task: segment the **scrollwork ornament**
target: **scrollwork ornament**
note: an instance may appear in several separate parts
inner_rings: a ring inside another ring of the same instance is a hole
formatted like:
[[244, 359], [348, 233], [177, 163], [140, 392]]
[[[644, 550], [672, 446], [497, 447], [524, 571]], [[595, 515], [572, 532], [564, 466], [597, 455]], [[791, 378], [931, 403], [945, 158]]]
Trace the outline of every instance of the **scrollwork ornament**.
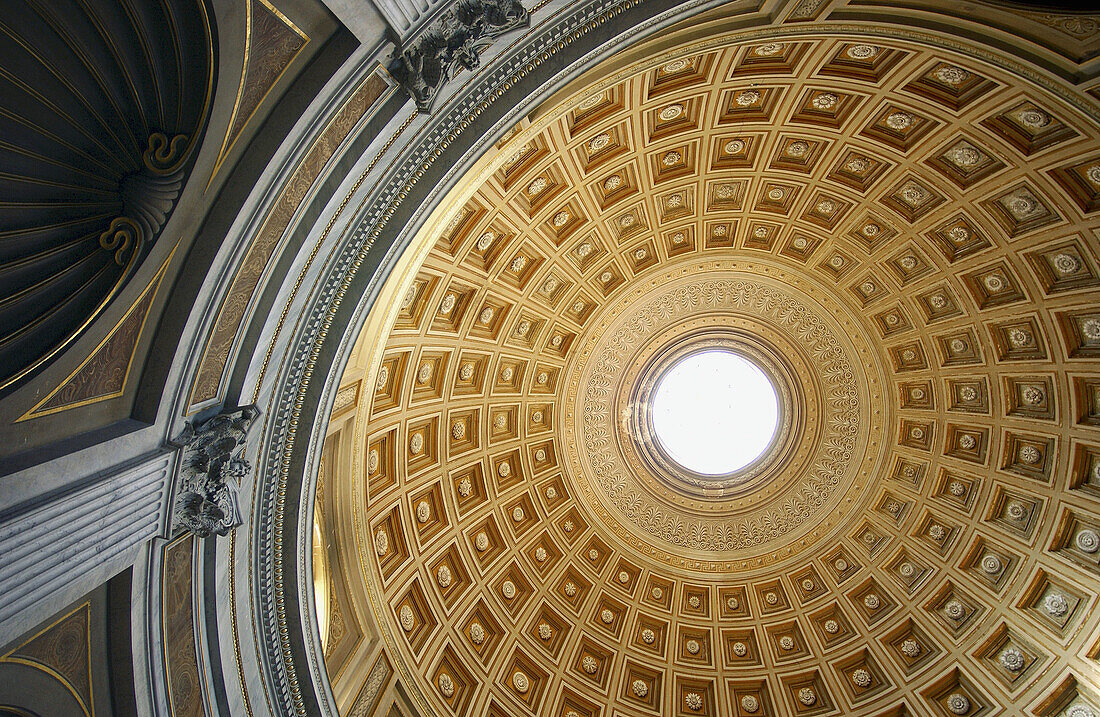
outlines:
[[159, 175], [166, 175], [174, 173], [186, 159], [189, 154], [188, 149], [188, 136], [181, 134], [176, 135], [170, 138], [162, 132], [154, 132], [149, 136], [148, 145], [142, 156], [143, 163], [148, 170]]
[[112, 220], [105, 231], [99, 235], [99, 244], [102, 249], [113, 253], [114, 262], [119, 266], [124, 267], [133, 262], [134, 258], [140, 254], [145, 239], [144, 234], [139, 224], [134, 220], [123, 215]]

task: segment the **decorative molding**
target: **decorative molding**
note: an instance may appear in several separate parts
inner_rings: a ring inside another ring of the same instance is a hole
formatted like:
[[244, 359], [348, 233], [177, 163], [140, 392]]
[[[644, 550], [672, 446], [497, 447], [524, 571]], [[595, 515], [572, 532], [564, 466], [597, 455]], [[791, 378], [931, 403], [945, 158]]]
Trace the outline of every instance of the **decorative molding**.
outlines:
[[338, 391], [334, 401], [331, 417], [334, 419], [343, 415], [356, 408], [359, 402], [359, 397], [362, 381], [356, 381], [355, 383], [345, 386]]
[[216, 176], [226, 157], [232, 150], [241, 133], [290, 66], [310, 42], [310, 38], [292, 21], [267, 0], [248, 0], [246, 7], [247, 12], [244, 56], [240, 79], [229, 124], [208, 183]]
[[166, 270], [174, 255], [178, 242], [154, 277], [138, 299], [86, 359], [43, 399], [19, 418], [19, 422], [115, 398], [123, 394], [133, 363], [135, 352], [152, 305]]
[[241, 524], [238, 492], [241, 484], [251, 473], [252, 466], [242, 455], [249, 427], [260, 413], [254, 405], [222, 412], [200, 423], [189, 422], [183, 433], [171, 442], [183, 448], [183, 454], [173, 517], [173, 526], [189, 531], [199, 537], [224, 536]]
[[380, 696], [394, 673], [384, 649], [379, 655], [367, 678], [356, 697], [348, 713], [349, 717], [367, 717], [374, 714]]
[[136, 547], [165, 531], [170, 472], [176, 453], [168, 451], [152, 455], [136, 465], [124, 467], [95, 478], [83, 487], [42, 504], [21, 509], [0, 517], [0, 583], [7, 588], [0, 609], [0, 644], [5, 642], [27, 626], [44, 619], [127, 566]]
[[202, 691], [203, 682], [199, 669], [194, 620], [194, 535], [185, 534], [165, 548], [162, 557], [161, 602], [160, 608], [163, 640], [163, 655], [171, 717], [205, 717], [206, 709]]
[[364, 80], [316, 139], [288, 179], [249, 246], [218, 312], [204, 350], [192, 389], [188, 411], [193, 411], [221, 396], [223, 375], [240, 328], [270, 260], [291, 224], [299, 206], [310, 192], [325, 166], [355, 126], [375, 105], [389, 86], [376, 70]]
[[408, 47], [395, 54], [388, 66], [389, 71], [413, 98], [419, 111], [429, 113], [441, 87], [461, 69], [475, 71], [480, 65], [480, 51], [491, 44], [493, 39], [514, 29], [529, 26], [529, 13], [518, 0], [462, 0], [430, 24]]
[[0, 662], [20, 663], [38, 667], [57, 681], [78, 700], [87, 715], [93, 713], [91, 646], [91, 603], [85, 601], [75, 609], [56, 620], [1, 658]]

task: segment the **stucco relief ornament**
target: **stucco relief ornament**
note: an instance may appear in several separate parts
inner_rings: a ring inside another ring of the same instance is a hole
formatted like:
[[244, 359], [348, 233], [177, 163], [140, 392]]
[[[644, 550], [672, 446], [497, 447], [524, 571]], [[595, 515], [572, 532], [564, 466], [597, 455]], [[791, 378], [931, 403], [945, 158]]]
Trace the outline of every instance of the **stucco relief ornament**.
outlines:
[[1100, 548], [1100, 537], [1095, 530], [1087, 529], [1082, 529], [1075, 535], [1075, 545], [1082, 551], [1088, 553], [1096, 553]]
[[450, 675], [444, 672], [439, 675], [437, 683], [441, 694], [448, 699], [454, 696], [455, 692], [455, 685], [453, 680]]
[[915, 639], [906, 639], [901, 645], [901, 650], [907, 657], [914, 658], [918, 656], [921, 652], [921, 646]]
[[738, 105], [742, 107], [747, 107], [756, 104], [762, 99], [762, 95], [757, 90], [749, 90], [736, 93], [735, 100]]
[[743, 695], [740, 702], [742, 710], [750, 713], [754, 713], [758, 711], [760, 706], [758, 698], [753, 695]]
[[1075, 273], [1081, 269], [1081, 262], [1074, 256], [1064, 253], [1059, 253], [1052, 259], [1052, 264], [1056, 272], [1063, 276]]
[[[581, 488], [593, 499], [605, 502], [619, 516], [653, 538], [681, 549], [721, 552], [746, 549], [755, 550], [806, 524], [842, 485], [841, 476], [849, 469], [862, 422], [860, 395], [854, 366], [830, 325], [819, 318], [815, 309], [781, 288], [759, 284], [755, 279], [685, 278], [685, 283], [647, 297], [625, 312], [632, 300], [622, 301], [623, 313], [604, 317], [608, 329], [588, 354], [588, 360], [562, 382], [578, 388], [569, 394], [576, 407], [575, 419], [567, 416], [566, 432], [578, 442], [577, 455], [565, 455], [589, 482]], [[662, 503], [659, 510], [641, 495], [631, 465], [617, 453], [618, 416], [614, 410], [618, 376], [624, 371], [624, 357], [646, 343], [658, 328], [699, 312], [714, 310], [749, 314], [807, 342], [806, 351], [821, 360], [815, 369], [829, 387], [824, 442], [836, 446], [836, 462], [816, 458], [790, 489], [791, 500], [784, 510], [770, 507], [720, 524], [712, 517]]]
[[698, 711], [702, 709], [703, 705], [703, 699], [697, 692], [690, 692], [685, 695], [685, 703], [688, 708], [693, 711]]
[[847, 49], [846, 54], [853, 59], [868, 59], [877, 55], [880, 51], [878, 47], [870, 45], [858, 44], [860, 45], [852, 45]]
[[934, 74], [937, 80], [943, 83], [954, 86], [958, 86], [970, 78], [970, 74], [968, 71], [956, 66], [945, 66], [937, 69]]
[[489, 249], [489, 248], [496, 239], [496, 235], [491, 231], [487, 231], [480, 236], [477, 243], [477, 247], [479, 251], [484, 252]]
[[1042, 461], [1042, 455], [1040, 451], [1036, 446], [1026, 445], [1020, 448], [1019, 457], [1022, 462], [1029, 465], [1036, 465]]
[[443, 315], [449, 314], [454, 308], [457, 302], [457, 296], [453, 293], [447, 293], [441, 301], [439, 308], [439, 313]]
[[1022, 652], [1017, 648], [1013, 647], [1008, 647], [999, 655], [999, 661], [1003, 667], [1011, 672], [1018, 672], [1023, 669], [1026, 664], [1026, 659]]
[[1069, 603], [1066, 597], [1059, 593], [1050, 593], [1044, 599], [1042, 604], [1043, 608], [1047, 614], [1053, 617], [1059, 618], [1065, 615], [1069, 609]]
[[408, 604], [402, 605], [399, 611], [399, 621], [402, 628], [405, 632], [411, 632], [415, 625], [415, 617], [412, 609]]
[[681, 116], [684, 112], [684, 107], [679, 104], [672, 104], [662, 109], [659, 114], [660, 119], [664, 121], [669, 121], [674, 120]]
[[383, 529], [379, 528], [375, 535], [375, 549], [378, 556], [383, 557], [388, 553], [388, 535]]
[[887, 117], [885, 122], [888, 127], [896, 131], [903, 131], [908, 129], [915, 121], [915, 117], [909, 113], [901, 112], [894, 112]]
[[1029, 192], [1025, 189], [1020, 189], [1015, 192], [1003, 200], [1002, 204], [1016, 220], [1024, 220], [1037, 213], [1041, 210], [1041, 205], [1037, 199]]
[[803, 141], [795, 141], [787, 145], [785, 152], [788, 156], [795, 157], [804, 157], [809, 151], [809, 146], [807, 142]]
[[971, 707], [969, 699], [965, 696], [959, 693], [954, 693], [947, 698], [946, 704], [949, 711], [957, 715], [964, 715], [968, 713]]
[[815, 691], [809, 687], [802, 687], [798, 693], [798, 698], [801, 703], [807, 707], [814, 705], [817, 701], [817, 697]]
[[420, 112], [429, 112], [441, 88], [459, 69], [476, 70], [480, 64], [479, 51], [490, 44], [492, 39], [514, 29], [529, 26], [529, 13], [518, 0], [463, 0], [432, 23], [412, 42], [391, 58], [388, 67], [389, 72], [412, 96]]
[[632, 682], [631, 688], [634, 695], [640, 699], [645, 699], [649, 693], [649, 689], [647, 683], [640, 679], [637, 679]]
[[950, 162], [958, 167], [965, 169], [976, 166], [982, 161], [983, 157], [980, 151], [968, 143], [964, 143], [949, 150], [945, 156]]
[[241, 456], [249, 428], [260, 412], [254, 405], [226, 411], [199, 423], [188, 423], [180, 435], [170, 443], [183, 449], [173, 525], [203, 538], [212, 535], [224, 536], [241, 523], [238, 496], [240, 484], [252, 472], [252, 465]]

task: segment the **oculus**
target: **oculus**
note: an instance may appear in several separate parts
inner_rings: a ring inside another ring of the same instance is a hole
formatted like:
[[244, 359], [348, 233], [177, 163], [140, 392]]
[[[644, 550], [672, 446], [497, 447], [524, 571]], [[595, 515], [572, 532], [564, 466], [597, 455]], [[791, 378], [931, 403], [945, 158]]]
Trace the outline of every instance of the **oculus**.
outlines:
[[684, 357], [661, 376], [652, 397], [652, 417], [654, 433], [660, 446], [673, 461], [689, 470], [702, 475], [727, 475], [751, 464], [767, 451], [775, 436], [779, 421], [779, 399], [775, 388], [763, 370], [747, 358], [726, 350], [704, 350]]

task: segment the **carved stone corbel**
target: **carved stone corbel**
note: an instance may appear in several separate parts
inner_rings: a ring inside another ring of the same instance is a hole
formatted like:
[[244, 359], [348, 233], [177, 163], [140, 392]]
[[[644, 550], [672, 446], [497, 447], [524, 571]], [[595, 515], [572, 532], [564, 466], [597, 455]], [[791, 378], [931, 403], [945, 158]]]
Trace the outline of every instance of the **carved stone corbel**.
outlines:
[[479, 51], [491, 44], [492, 39], [509, 31], [529, 24], [529, 13], [518, 0], [462, 0], [430, 24], [411, 44], [391, 59], [388, 69], [391, 74], [413, 97], [420, 112], [428, 112], [442, 86], [461, 68], [475, 70], [480, 64]]
[[188, 423], [182, 433], [170, 443], [184, 449], [173, 515], [173, 528], [188, 530], [201, 538], [215, 534], [223, 536], [242, 523], [238, 499], [240, 483], [252, 470], [250, 463], [241, 456], [249, 428], [260, 412], [254, 405], [225, 411], [200, 423]]

